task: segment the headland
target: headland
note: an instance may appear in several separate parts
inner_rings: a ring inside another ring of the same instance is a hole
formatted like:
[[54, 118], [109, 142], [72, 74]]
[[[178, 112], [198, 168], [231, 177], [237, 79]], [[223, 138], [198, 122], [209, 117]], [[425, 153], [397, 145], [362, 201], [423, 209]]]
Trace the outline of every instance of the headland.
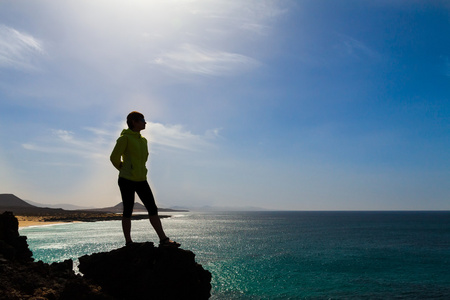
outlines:
[[[39, 206], [32, 205], [12, 194], [0, 194], [0, 214], [6, 211], [13, 212], [19, 222], [19, 227], [56, 224], [60, 223], [79, 222], [91, 222], [115, 220], [122, 220], [121, 209], [121, 203], [117, 204], [116, 206], [96, 209], [76, 210], [66, 210], [59, 208], [37, 207]], [[135, 214], [131, 217], [134, 219], [146, 219], [149, 217], [145, 214]], [[145, 211], [144, 207], [138, 203], [136, 203], [136, 211]], [[167, 212], [175, 212], [176, 210], [159, 209], [160, 211]], [[170, 217], [170, 215], [160, 215], [160, 218], [165, 218]]]

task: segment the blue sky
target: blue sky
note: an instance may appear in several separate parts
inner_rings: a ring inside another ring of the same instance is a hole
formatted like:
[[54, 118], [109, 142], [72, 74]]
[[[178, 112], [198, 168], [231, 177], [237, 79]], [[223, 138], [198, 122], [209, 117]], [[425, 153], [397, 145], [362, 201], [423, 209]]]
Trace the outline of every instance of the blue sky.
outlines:
[[120, 201], [116, 171], [109, 162], [109, 155], [130, 111], [137, 110], [144, 114], [148, 122], [144, 135], [150, 142], [149, 179], [160, 207], [183, 206], [259, 207], [286, 210], [397, 210], [450, 209], [449, 103], [450, 95], [450, 4], [446, 1], [233, 1], [53, 1], [35, 0], [31, 1], [0, 1], [0, 189], [0, 193], [13, 193], [24, 199], [50, 204], [61, 203], [98, 207], [114, 205]]

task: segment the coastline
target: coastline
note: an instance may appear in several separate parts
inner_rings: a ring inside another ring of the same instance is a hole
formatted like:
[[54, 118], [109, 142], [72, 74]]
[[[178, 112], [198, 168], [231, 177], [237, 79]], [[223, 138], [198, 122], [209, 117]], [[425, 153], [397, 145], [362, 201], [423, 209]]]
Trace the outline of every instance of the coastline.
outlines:
[[[18, 227], [21, 228], [32, 226], [38, 226], [59, 224], [79, 222], [92, 222], [103, 221], [122, 220], [122, 208], [121, 203], [113, 207], [105, 208], [82, 210], [67, 210], [60, 208], [37, 207], [28, 203], [12, 194], [0, 194], [0, 213], [8, 212], [16, 216], [18, 223]], [[135, 213], [132, 217], [133, 220], [146, 219], [148, 218], [148, 213], [143, 205], [141, 205], [143, 209], [139, 209], [139, 206], [135, 208]], [[171, 217], [170, 215], [159, 215], [161, 219]], [[142, 212], [144, 214], [139, 214], [138, 212]], [[168, 210], [171, 212], [176, 210]]]
[[[58, 216], [41, 216], [19, 215], [16, 216], [19, 224], [19, 228], [23, 228], [33, 226], [38, 226], [73, 223], [89, 222], [121, 220], [123, 215], [119, 214], [104, 213], [88, 215], [82, 213], [80, 214], [72, 214], [64, 217]], [[132, 219], [135, 220], [147, 219], [149, 215], [145, 214], [140, 215], [138, 214], [132, 216]], [[158, 215], [162, 219], [171, 217], [171, 215]]]
[[59, 221], [47, 221], [41, 217], [25, 216], [15, 216], [18, 220], [19, 224], [19, 228], [23, 228], [33, 226], [53, 225], [58, 224], [73, 223], [77, 221], [65, 221], [67, 222]]

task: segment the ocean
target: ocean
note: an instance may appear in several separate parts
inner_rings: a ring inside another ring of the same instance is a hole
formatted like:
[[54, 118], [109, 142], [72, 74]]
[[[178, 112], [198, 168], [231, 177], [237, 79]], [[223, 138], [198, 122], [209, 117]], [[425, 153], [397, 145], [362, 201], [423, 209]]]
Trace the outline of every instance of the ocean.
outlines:
[[[196, 261], [212, 273], [212, 299], [450, 299], [450, 212], [241, 212], [176, 213], [170, 218], [162, 220], [167, 235], [182, 244], [181, 248], [193, 251], [196, 255]], [[120, 220], [88, 223], [75, 223], [22, 228], [19, 233], [28, 237], [28, 244], [36, 259], [49, 263], [69, 259], [75, 260], [82, 255], [115, 249], [124, 245]], [[132, 237], [135, 242], [153, 241], [156, 245], [158, 240], [147, 219], [132, 222]]]

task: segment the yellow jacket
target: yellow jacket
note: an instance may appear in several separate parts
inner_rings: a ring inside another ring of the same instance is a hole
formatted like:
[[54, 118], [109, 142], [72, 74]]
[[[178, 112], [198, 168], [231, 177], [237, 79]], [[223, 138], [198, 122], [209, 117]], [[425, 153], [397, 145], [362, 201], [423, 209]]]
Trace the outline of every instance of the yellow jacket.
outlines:
[[120, 171], [119, 176], [132, 181], [145, 181], [147, 178], [147, 172], [146, 163], [149, 154], [148, 152], [147, 141], [140, 133], [132, 131], [131, 129], [124, 129], [121, 134], [121, 135], [117, 140], [116, 144], [111, 154], [110, 159], [113, 165]]

